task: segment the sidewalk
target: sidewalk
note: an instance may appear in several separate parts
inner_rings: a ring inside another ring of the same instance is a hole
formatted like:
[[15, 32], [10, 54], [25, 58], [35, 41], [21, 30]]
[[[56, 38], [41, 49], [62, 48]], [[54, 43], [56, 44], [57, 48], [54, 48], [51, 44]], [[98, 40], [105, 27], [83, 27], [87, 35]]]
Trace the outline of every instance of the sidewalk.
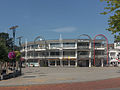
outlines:
[[113, 88], [120, 87], [120, 67], [102, 67], [104, 68], [98, 67], [93, 67], [89, 68], [87, 67], [83, 68], [79, 67], [75, 68], [71, 67], [67, 68], [63, 67], [64, 68], [58, 67], [51, 67], [53, 68], [47, 67], [41, 67], [35, 68], [29, 67], [31, 68], [24, 68], [23, 71], [23, 75], [19, 77], [14, 78], [6, 80], [0, 81], [0, 89], [4, 90], [3, 89], [4, 86], [4, 89], [12, 89], [19, 90], [23, 89], [24, 90], [28, 89], [33, 90], [57, 90], [63, 90], [67, 89], [72, 90], [81, 90], [79, 89], [88, 90], [92, 90], [98, 88], [96, 89], [109, 88]]

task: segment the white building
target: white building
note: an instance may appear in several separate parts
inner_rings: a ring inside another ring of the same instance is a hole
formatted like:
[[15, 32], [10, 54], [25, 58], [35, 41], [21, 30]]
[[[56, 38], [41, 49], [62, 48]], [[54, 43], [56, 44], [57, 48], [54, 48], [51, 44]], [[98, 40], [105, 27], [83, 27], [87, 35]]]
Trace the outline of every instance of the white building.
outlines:
[[109, 51], [109, 60], [110, 66], [120, 66], [120, 42], [114, 42], [114, 45], [112, 49], [110, 46]]
[[[96, 40], [95, 44], [93, 39], [90, 43], [89, 39], [65, 39], [63, 40], [48, 40], [44, 41], [30, 42], [27, 43], [22, 45], [22, 50], [21, 50], [23, 58], [25, 58], [26, 62], [26, 63], [29, 66], [33, 65], [34, 66], [74, 66], [87, 67], [91, 67], [94, 63], [94, 52], [96, 55], [95, 57], [96, 59], [95, 63], [96, 65], [94, 66], [105, 66], [107, 61], [106, 60], [106, 56], [104, 52], [106, 52], [105, 46], [102, 42], [104, 41], [102, 40]], [[95, 53], [93, 47], [93, 46], [94, 44], [95, 46]]]

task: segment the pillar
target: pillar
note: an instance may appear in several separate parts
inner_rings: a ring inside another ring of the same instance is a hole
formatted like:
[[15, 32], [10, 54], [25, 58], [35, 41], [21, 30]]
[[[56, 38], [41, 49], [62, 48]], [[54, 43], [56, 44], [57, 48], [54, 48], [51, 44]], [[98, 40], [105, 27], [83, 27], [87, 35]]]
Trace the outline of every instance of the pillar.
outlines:
[[50, 60], [48, 60], [48, 67], [50, 67]]
[[91, 67], [91, 58], [89, 58], [89, 67]]
[[103, 59], [101, 59], [101, 67], [103, 67]]
[[68, 66], [70, 66], [70, 60], [68, 60]]
[[60, 61], [60, 66], [63, 67], [63, 63], [61, 58]]
[[75, 61], [75, 67], [77, 67], [77, 58]]
[[55, 66], [57, 66], [57, 60], [55, 60]]

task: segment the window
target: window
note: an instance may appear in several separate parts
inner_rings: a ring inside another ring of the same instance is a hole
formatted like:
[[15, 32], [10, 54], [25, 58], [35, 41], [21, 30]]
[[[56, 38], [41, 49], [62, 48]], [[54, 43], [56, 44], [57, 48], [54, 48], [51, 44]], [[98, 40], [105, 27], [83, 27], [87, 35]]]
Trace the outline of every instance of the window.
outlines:
[[38, 48], [38, 44], [34, 45], [31, 45], [32, 50], [33, 49], [37, 49]]
[[89, 43], [83, 42], [81, 43], [76, 44], [79, 46], [89, 46]]
[[111, 56], [115, 56], [115, 52], [111, 52], [110, 55]]
[[63, 43], [63, 47], [75, 47], [75, 43], [71, 43], [67, 42], [68, 43]]
[[117, 41], [116, 46], [120, 46], [120, 42], [118, 42]]
[[60, 47], [60, 43], [50, 43], [50, 48], [59, 48]]
[[50, 56], [59, 56], [60, 54], [60, 52], [50, 52]]
[[79, 55], [89, 55], [89, 52], [85, 51], [81, 52], [78, 52]]
[[73, 56], [74, 58], [75, 54], [75, 51], [63, 51], [63, 56]]
[[96, 52], [95, 50], [95, 55], [104, 55], [105, 53], [103, 52], [106, 52], [101, 50], [99, 51], [98, 49]]

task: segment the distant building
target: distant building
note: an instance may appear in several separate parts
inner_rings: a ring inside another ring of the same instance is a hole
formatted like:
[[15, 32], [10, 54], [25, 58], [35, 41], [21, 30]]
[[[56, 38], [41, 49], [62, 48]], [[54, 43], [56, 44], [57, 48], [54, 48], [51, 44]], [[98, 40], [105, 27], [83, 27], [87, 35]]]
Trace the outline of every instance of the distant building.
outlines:
[[112, 43], [110, 47], [109, 45], [109, 60], [110, 66], [120, 66], [120, 42], [116, 41], [115, 41], [113, 45]]

